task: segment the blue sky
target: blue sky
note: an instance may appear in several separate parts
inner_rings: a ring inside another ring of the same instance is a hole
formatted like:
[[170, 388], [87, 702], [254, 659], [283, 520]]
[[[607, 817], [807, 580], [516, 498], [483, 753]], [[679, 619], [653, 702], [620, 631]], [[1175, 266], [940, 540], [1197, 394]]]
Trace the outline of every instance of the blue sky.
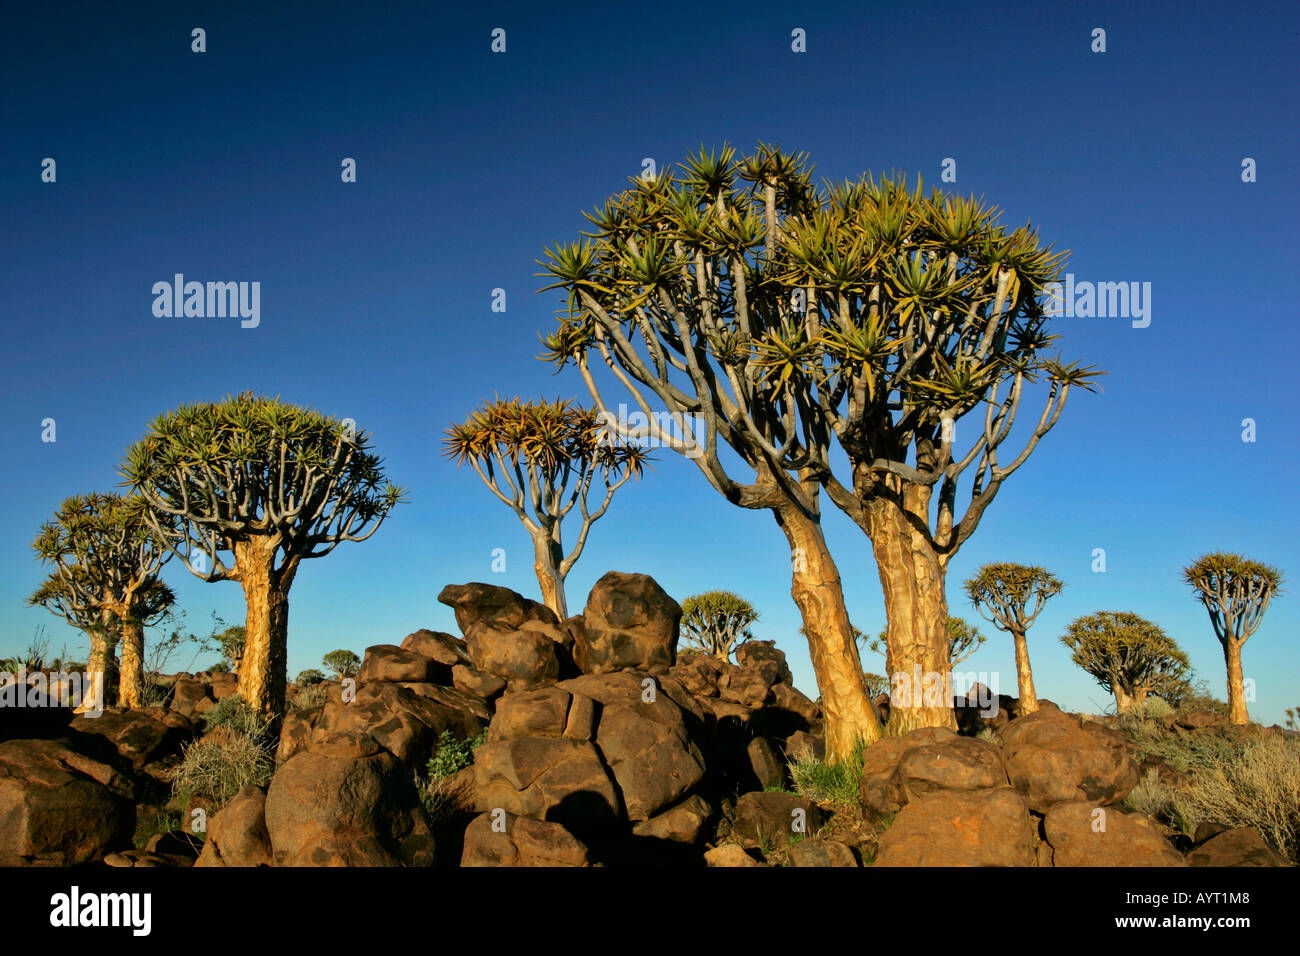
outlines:
[[[956, 192], [986, 196], [1013, 226], [1030, 220], [1069, 257], [1078, 280], [1151, 282], [1152, 324], [1137, 330], [1125, 319], [1058, 320], [1065, 355], [1107, 369], [1102, 394], [1073, 396], [1058, 426], [1006, 486], [949, 569], [951, 608], [966, 615], [959, 583], [988, 560], [1045, 564], [1068, 584], [1029, 634], [1038, 693], [1067, 707], [1100, 711], [1110, 702], [1056, 639], [1073, 618], [1099, 610], [1131, 610], [1163, 625], [1222, 696], [1223, 660], [1205, 613], [1179, 579], [1179, 568], [1208, 549], [1238, 550], [1300, 576], [1293, 477], [1297, 470], [1294, 274], [1297, 200], [1295, 5], [1115, 4], [755, 4], [736, 9], [671, 3], [597, 10], [484, 3], [434, 15], [426, 5], [301, 4], [273, 12], [175, 4], [14, 13], [0, 42], [0, 211], [0, 390], [6, 459], [0, 473], [0, 654], [22, 649], [43, 623], [54, 646], [84, 647], [73, 629], [22, 602], [43, 577], [28, 548], [38, 526], [68, 494], [113, 488], [122, 452], [154, 416], [179, 404], [254, 389], [358, 421], [412, 497], [372, 539], [305, 565], [291, 591], [290, 672], [316, 665], [327, 650], [396, 641], [418, 627], [454, 630], [453, 614], [435, 599], [444, 584], [483, 579], [537, 596], [527, 537], [511, 513], [438, 453], [442, 429], [494, 393], [587, 398], [575, 372], [556, 375], [534, 357], [559, 301], [533, 273], [545, 245], [576, 238], [590, 210], [653, 158], [662, 166], [703, 144], [772, 142], [809, 152], [821, 177], [904, 170], [937, 185], [943, 159], [957, 160]], [[650, 572], [675, 597], [722, 587], [747, 595], [763, 613], [757, 632], [787, 650], [801, 688], [817, 693], [789, 589], [787, 546], [770, 515], [731, 508], [688, 463], [663, 451], [646, 481], [621, 491], [568, 582], [572, 609], [607, 569]], [[1245, 650], [1246, 674], [1257, 681], [1253, 717], [1272, 723], [1300, 701], [1299, 602], [1288, 593], [1276, 601]], [[151, 286], [180, 272], [192, 279], [261, 281], [261, 326], [242, 330], [237, 319], [155, 319]], [[825, 520], [855, 623], [873, 633], [885, 618], [869, 541], [838, 513]], [[239, 585], [202, 583], [174, 564], [165, 572], [196, 627], [214, 609], [230, 623], [243, 620]], [[988, 645], [964, 665], [1015, 686], [1011, 641], [987, 625]], [[342, 158], [357, 159], [358, 182], [340, 182]], [[191, 28], [207, 30], [207, 53], [191, 53]], [[506, 29], [507, 53], [489, 52], [494, 27]], [[790, 52], [793, 28], [807, 30], [807, 53]], [[57, 160], [57, 183], [40, 182], [43, 158]], [[491, 551], [506, 548], [507, 573], [491, 573]], [[491, 312], [491, 289], [507, 290], [507, 312]], [[1090, 52], [1093, 28], [1106, 29], [1107, 52]], [[41, 442], [42, 419], [57, 420], [57, 442]], [[1257, 161], [1258, 182], [1242, 183], [1243, 158]], [[1092, 550], [1107, 549], [1107, 572], [1092, 573]], [[1242, 418], [1256, 419], [1257, 441], [1241, 441]]]

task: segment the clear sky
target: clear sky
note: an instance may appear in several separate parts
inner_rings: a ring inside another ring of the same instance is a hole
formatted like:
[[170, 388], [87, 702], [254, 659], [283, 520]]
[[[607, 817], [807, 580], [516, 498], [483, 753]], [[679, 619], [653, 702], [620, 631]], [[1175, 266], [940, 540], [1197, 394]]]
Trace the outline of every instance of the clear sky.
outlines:
[[[0, 472], [0, 654], [22, 650], [43, 623], [55, 650], [85, 648], [76, 630], [22, 602], [44, 575], [29, 548], [38, 526], [68, 494], [114, 488], [122, 452], [160, 411], [249, 389], [314, 406], [371, 430], [392, 478], [412, 493], [375, 537], [304, 565], [291, 591], [290, 673], [316, 665], [327, 650], [396, 641], [418, 627], [454, 630], [453, 615], [435, 599], [444, 584], [484, 579], [538, 597], [527, 536], [511, 512], [438, 453], [442, 429], [494, 393], [587, 398], [572, 369], [557, 376], [535, 358], [559, 300], [534, 273], [544, 246], [577, 238], [589, 210], [640, 172], [644, 157], [671, 164], [701, 144], [772, 142], [811, 153], [817, 175], [835, 179], [902, 169], [937, 185], [943, 160], [956, 159], [956, 192], [986, 196], [1013, 226], [1029, 220], [1062, 249], [1077, 280], [1151, 283], [1151, 325], [1120, 318], [1061, 318], [1064, 354], [1104, 368], [1103, 393], [1073, 395], [1058, 426], [1008, 484], [949, 568], [950, 605], [970, 618], [959, 584], [987, 561], [1045, 564], [1067, 583], [1029, 634], [1038, 694], [1070, 708], [1100, 711], [1111, 703], [1057, 640], [1071, 619], [1099, 610], [1131, 610], [1163, 625], [1221, 697], [1225, 669], [1206, 614], [1179, 578], [1180, 568], [1206, 550], [1238, 550], [1300, 578], [1297, 518], [1296, 270], [1298, 9], [1293, 3], [755, 4], [742, 4], [471, 5], [447, 12], [428, 4], [148, 5], [8, 9], [0, 41], [0, 388], [5, 459]], [[646, 481], [622, 490], [568, 581], [571, 609], [607, 569], [650, 573], [676, 598], [719, 587], [740, 591], [762, 611], [758, 633], [788, 651], [800, 687], [817, 694], [790, 590], [787, 544], [769, 514], [737, 510], [706, 486], [692, 464], [663, 451]], [[1274, 723], [1300, 701], [1300, 597], [1277, 599], [1243, 654], [1256, 719]], [[245, 330], [236, 319], [155, 318], [151, 287], [178, 272], [190, 279], [261, 282], [261, 325]], [[885, 618], [868, 539], [835, 512], [825, 520], [855, 624], [874, 634]], [[228, 623], [243, 621], [239, 585], [202, 583], [173, 563], [164, 573], [196, 627], [215, 609]], [[1011, 641], [985, 624], [989, 643], [965, 665], [1015, 693]], [[192, 28], [206, 29], [207, 53], [191, 53]], [[344, 157], [357, 160], [357, 183], [340, 182]], [[491, 53], [491, 30], [506, 29], [506, 53]], [[507, 312], [491, 312], [492, 289], [506, 289]], [[507, 549], [507, 573], [491, 572], [496, 547]], [[806, 30], [807, 53], [791, 52], [793, 29]], [[56, 160], [57, 182], [40, 181], [44, 158]], [[57, 442], [41, 441], [44, 418], [56, 419]], [[1257, 182], [1242, 182], [1243, 159], [1256, 160]], [[1092, 53], [1094, 28], [1106, 30], [1106, 53]], [[1106, 549], [1106, 573], [1092, 572], [1094, 548]], [[1256, 442], [1242, 441], [1244, 418], [1256, 421]]]

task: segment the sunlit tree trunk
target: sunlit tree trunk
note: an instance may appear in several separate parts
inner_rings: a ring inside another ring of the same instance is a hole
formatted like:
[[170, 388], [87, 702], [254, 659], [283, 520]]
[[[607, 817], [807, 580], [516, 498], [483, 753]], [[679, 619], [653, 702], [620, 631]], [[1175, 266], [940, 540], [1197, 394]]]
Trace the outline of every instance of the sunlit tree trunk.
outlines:
[[564, 621], [568, 616], [564, 585], [565, 576], [559, 567], [563, 559], [562, 546], [544, 529], [539, 533], [533, 535], [535, 555], [534, 570], [542, 592], [543, 603], [554, 612], [559, 620]]
[[902, 734], [921, 727], [957, 727], [949, 690], [951, 685], [944, 563], [933, 547], [927, 529], [928, 492], [912, 486], [903, 486], [899, 493], [879, 496], [869, 501], [866, 508], [867, 526], [882, 586], [888, 623], [887, 675], [890, 682], [890, 732]]
[[126, 708], [138, 708], [143, 706], [143, 660], [144, 628], [140, 621], [128, 617], [121, 620], [121, 661], [119, 691], [119, 703]]
[[1038, 707], [1027, 646], [1026, 634], [1023, 630], [1013, 631], [1019, 698], [1018, 709], [1020, 717], [1037, 711]]
[[1241, 661], [1241, 647], [1244, 642], [1229, 637], [1223, 644], [1227, 674], [1227, 683], [1229, 714], [1230, 722], [1237, 725], [1245, 725], [1250, 723], [1245, 695], [1243, 671]]
[[263, 714], [278, 719], [284, 715], [287, 674], [287, 650], [288, 594], [298, 561], [292, 558], [280, 572], [275, 569], [276, 545], [261, 539], [235, 544], [236, 565], [246, 601], [246, 641], [238, 675], [238, 695]]
[[792, 595], [801, 612], [815, 675], [825, 715], [826, 752], [828, 761], [842, 761], [850, 758], [859, 744], [868, 744], [880, 738], [881, 729], [866, 693], [861, 664], [845, 604], [838, 570], [826, 546], [820, 523], [795, 507], [773, 511], [791, 546], [792, 564]]
[[1130, 713], [1134, 710], [1135, 702], [1134, 698], [1129, 694], [1117, 683], [1113, 683], [1113, 691], [1116, 702], [1116, 713], [1121, 715]]
[[[99, 705], [111, 706], [116, 702], [117, 665], [114, 648], [117, 639], [115, 617], [108, 611], [103, 611], [99, 628], [88, 630], [90, 649], [86, 670], [92, 685], [86, 689], [87, 696], [93, 688], [99, 696]], [[88, 700], [75, 710], [81, 712], [93, 709]]]

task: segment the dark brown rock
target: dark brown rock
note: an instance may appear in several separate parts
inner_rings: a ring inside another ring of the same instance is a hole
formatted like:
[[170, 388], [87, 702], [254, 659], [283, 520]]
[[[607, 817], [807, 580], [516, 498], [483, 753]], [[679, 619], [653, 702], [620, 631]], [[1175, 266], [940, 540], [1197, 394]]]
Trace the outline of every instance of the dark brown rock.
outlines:
[[785, 653], [776, 647], [774, 641], [750, 640], [738, 646], [734, 653], [737, 664], [744, 668], [766, 662], [776, 665], [776, 680], [791, 685], [792, 679]]
[[599, 752], [592, 743], [562, 738], [515, 738], [483, 744], [476, 752], [474, 765], [478, 807], [483, 813], [499, 809], [516, 815], [559, 822], [575, 832], [605, 829], [624, 819], [618, 795]]
[[797, 867], [856, 867], [860, 865], [852, 849], [844, 843], [834, 840], [813, 837], [799, 842], [789, 848], [788, 857], [790, 865]]
[[373, 682], [395, 682], [436, 683], [443, 675], [450, 679], [450, 668], [440, 668], [437, 662], [431, 658], [407, 649], [393, 645], [376, 645], [367, 648], [357, 679], [359, 683]]
[[1024, 796], [1031, 809], [1041, 814], [1059, 802], [1086, 800], [1096, 805], [1108, 805], [1122, 800], [1139, 781], [1138, 769], [1122, 736], [1094, 722], [1083, 723], [1077, 717], [1052, 709], [1041, 709], [1034, 713], [1011, 721], [999, 732], [1003, 743], [1003, 757], [1011, 783]]
[[265, 802], [265, 822], [276, 866], [429, 866], [434, 861], [434, 843], [427, 817], [411, 780], [410, 770], [362, 734], [344, 733], [320, 740], [310, 751], [297, 754], [280, 767], [272, 781]]
[[756, 791], [744, 794], [738, 799], [731, 833], [746, 847], [770, 846], [777, 849], [788, 845], [793, 835], [802, 833], [805, 838], [816, 835], [826, 821], [825, 814], [816, 803], [799, 795], [774, 791], [761, 792]]
[[692, 795], [679, 803], [633, 826], [633, 836], [643, 837], [683, 844], [696, 844], [704, 834], [706, 826], [712, 815], [712, 809], [707, 801], [698, 795]]
[[1226, 830], [1210, 838], [1193, 849], [1186, 856], [1187, 863], [1194, 867], [1284, 867], [1290, 865], [1288, 861], [1269, 845], [1254, 827], [1240, 827]]
[[937, 743], [916, 747], [904, 755], [897, 770], [898, 782], [904, 795], [909, 801], [939, 790], [969, 790], [992, 789], [1008, 786], [1008, 778], [999, 749], [986, 742], [970, 738], [957, 736]]
[[647, 669], [671, 667], [675, 661], [681, 607], [650, 576], [611, 571], [602, 577], [590, 592], [583, 616], [584, 627], [574, 644], [573, 655], [578, 668], [585, 674], [604, 673], [628, 667]]
[[561, 825], [551, 821], [541, 821], [506, 813], [497, 814], [483, 813], [472, 821], [466, 831], [461, 866], [580, 867], [589, 865], [587, 846]]
[[0, 867], [35, 864], [72, 866], [99, 860], [114, 850], [129, 849], [135, 823], [134, 788], [130, 781], [109, 765], [87, 757], [54, 740], [12, 740], [0, 744]]
[[196, 865], [203, 867], [252, 867], [273, 865], [272, 847], [265, 820], [266, 793], [260, 787], [248, 786], [243, 788], [208, 822], [207, 837]]

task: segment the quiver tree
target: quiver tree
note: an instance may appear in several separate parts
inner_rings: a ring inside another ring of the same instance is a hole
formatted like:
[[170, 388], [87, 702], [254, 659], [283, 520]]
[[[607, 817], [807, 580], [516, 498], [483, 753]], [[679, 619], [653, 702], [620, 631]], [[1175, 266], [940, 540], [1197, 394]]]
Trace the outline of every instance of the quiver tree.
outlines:
[[289, 589], [303, 559], [323, 557], [344, 541], [364, 541], [372, 535], [403, 496], [401, 489], [385, 481], [381, 459], [370, 452], [370, 438], [345, 421], [275, 399], [245, 393], [221, 402], [186, 405], [156, 418], [145, 437], [128, 450], [122, 470], [126, 483], [148, 501], [154, 526], [194, 575], [206, 581], [239, 581], [247, 604], [245, 647], [239, 669], [238, 694], [260, 712], [278, 717], [284, 713]]
[[[594, 351], [634, 399], [646, 423], [625, 427], [693, 457], [710, 484], [735, 505], [772, 510], [796, 554], [792, 592], [803, 613], [827, 715], [829, 753], [842, 757], [849, 733], [874, 734], [834, 563], [826, 548], [820, 524], [819, 487], [871, 538], [884, 591], [892, 666], [900, 672], [948, 673], [944, 575], [951, 557], [974, 530], [1006, 478], [1021, 466], [1059, 416], [1072, 386], [1090, 388], [1095, 372], [1045, 355], [1051, 342], [1039, 297], [1060, 273], [1062, 256], [1042, 247], [1029, 227], [1008, 231], [982, 203], [870, 177], [821, 190], [813, 188], [806, 156], [761, 145], [753, 156], [739, 160], [732, 149], [689, 157], [681, 174], [639, 180], [588, 217], [597, 227], [586, 242], [558, 246], [542, 265], [569, 297], [560, 329], [547, 340], [549, 360], [576, 363], [600, 409], [607, 410], [588, 360]], [[949, 700], [927, 698], [895, 701], [890, 717], [901, 732], [919, 726], [956, 726]], [[1042, 379], [1049, 385], [1042, 410], [1008, 460], [1001, 458], [1027, 384]], [[718, 454], [725, 443], [754, 474], [747, 482], [728, 474]], [[664, 426], [690, 416], [703, 426], [699, 441]], [[969, 448], [958, 447], [956, 423], [971, 412], [983, 422], [966, 429]], [[971, 472], [966, 511], [958, 513], [958, 479]], [[832, 443], [847, 456], [848, 471], [835, 475]]]
[[1061, 591], [1063, 583], [1044, 568], [1003, 563], [984, 565], [965, 584], [966, 592], [972, 603], [982, 616], [996, 627], [1010, 633], [1013, 637], [1019, 696], [1019, 711], [1022, 716], [1036, 711], [1038, 706], [1027, 647], [1026, 633], [1049, 599]]
[[[564, 585], [567, 575], [582, 553], [592, 525], [606, 513], [615, 492], [632, 477], [641, 475], [647, 457], [643, 448], [621, 443], [595, 412], [564, 401], [525, 402], [517, 399], [486, 402], [464, 422], [447, 428], [443, 455], [462, 464], [469, 462], [486, 486], [514, 511], [529, 533], [534, 546], [534, 568], [545, 603], [562, 620], [568, 616]], [[582, 520], [572, 548], [566, 555], [562, 535], [562, 523], [577, 505]], [[591, 509], [588, 498], [599, 479], [599, 506]]]
[[157, 578], [158, 571], [170, 556], [162, 535], [175, 525], [166, 520], [154, 524], [141, 497], [94, 493], [65, 499], [52, 520], [43, 524], [32, 546], [40, 560], [55, 567], [53, 573], [28, 602], [41, 605], [64, 616], [70, 623], [87, 631], [92, 645], [88, 673], [111, 676], [112, 647], [120, 640], [121, 654], [118, 695], [120, 704], [133, 708], [142, 706], [144, 629], [162, 617], [175, 602], [171, 589]]
[[759, 614], [745, 599], [730, 591], [711, 591], [688, 597], [682, 604], [683, 613], [680, 625], [682, 643], [690, 650], [726, 661], [739, 645], [753, 639], [751, 625], [759, 620]]
[[1099, 612], [1071, 622], [1061, 640], [1071, 650], [1073, 662], [1094, 677], [1103, 688], [1115, 696], [1117, 714], [1127, 714], [1144, 709], [1148, 694], [1179, 687], [1185, 682], [1190, 669], [1189, 661], [1174, 641], [1156, 624], [1130, 612]]
[[322, 660], [323, 665], [327, 668], [340, 680], [356, 676], [359, 672], [361, 660], [356, 653], [346, 649], [338, 649], [325, 654]]
[[1184, 580], [1191, 585], [1208, 612], [1217, 637], [1223, 648], [1227, 673], [1229, 720], [1235, 724], [1247, 724], [1249, 720], [1241, 660], [1241, 647], [1256, 630], [1273, 597], [1281, 593], [1282, 575], [1278, 569], [1236, 554], [1214, 552], [1203, 556], [1184, 570]]

